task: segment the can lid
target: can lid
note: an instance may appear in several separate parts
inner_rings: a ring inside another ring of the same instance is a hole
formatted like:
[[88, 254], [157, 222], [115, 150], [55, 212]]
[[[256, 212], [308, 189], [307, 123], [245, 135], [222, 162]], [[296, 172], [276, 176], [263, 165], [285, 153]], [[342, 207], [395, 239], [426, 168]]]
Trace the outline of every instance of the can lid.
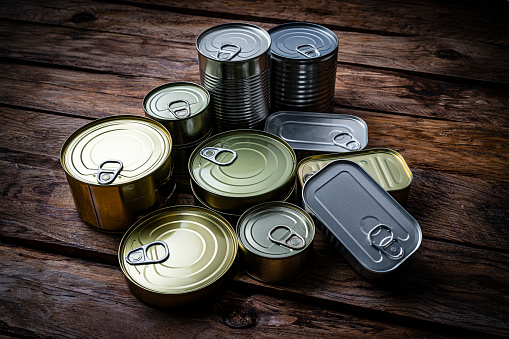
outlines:
[[267, 202], [255, 206], [247, 210], [239, 219], [236, 230], [241, 245], [250, 252], [264, 257], [278, 259], [293, 256], [303, 251], [312, 243], [315, 233], [315, 226], [310, 216], [301, 208], [292, 204], [283, 202]]
[[207, 108], [210, 101], [210, 96], [207, 90], [201, 86], [197, 84], [186, 82], [175, 82], [158, 86], [147, 93], [143, 101], [143, 107], [146, 113], [151, 117], [159, 121], [175, 120], [179, 120], [191, 117], [200, 113]]
[[171, 137], [168, 131], [156, 121], [143, 117], [122, 115], [122, 116], [109, 117], [96, 120], [82, 127], [73, 133], [65, 142], [61, 151], [61, 162], [64, 169], [69, 175], [78, 180], [89, 184], [104, 185], [117, 185], [132, 182], [146, 176], [159, 168], [167, 160], [170, 155], [172, 144]]
[[268, 33], [260, 27], [251, 24], [243, 23], [228, 23], [211, 27], [200, 34], [197, 39], [196, 44], [198, 51], [203, 55], [211, 59], [228, 62], [231, 61], [243, 61], [256, 58], [269, 50], [271, 43], [271, 39]]
[[204, 208], [192, 206], [171, 206], [152, 212], [136, 222], [126, 233], [121, 240], [118, 253], [121, 269], [130, 281], [146, 290], [163, 294], [181, 294], [201, 289], [215, 282], [227, 272], [234, 262], [238, 248], [238, 240], [232, 227], [224, 218], [215, 213]]
[[272, 134], [255, 130], [235, 130], [221, 133], [208, 139], [194, 150], [189, 161], [189, 169], [192, 180], [210, 193], [228, 197], [252, 197], [271, 192], [278, 187], [282, 186], [294, 178], [296, 167], [296, 154], [287, 143]]
[[306, 207], [315, 215], [334, 238], [342, 244], [355, 259], [359, 263], [368, 271], [377, 274], [390, 272], [396, 268], [418, 249], [422, 239], [422, 235], [420, 227], [416, 220], [400, 205], [359, 165], [353, 161], [341, 159], [331, 162], [314, 175], [308, 179], [303, 188], [303, 201]]
[[329, 29], [320, 25], [316, 24], [301, 22], [296, 22], [278, 25], [272, 28], [268, 31], [272, 40], [271, 53], [285, 58], [296, 59], [317, 59], [335, 52], [338, 47], [339, 42], [337, 36]]

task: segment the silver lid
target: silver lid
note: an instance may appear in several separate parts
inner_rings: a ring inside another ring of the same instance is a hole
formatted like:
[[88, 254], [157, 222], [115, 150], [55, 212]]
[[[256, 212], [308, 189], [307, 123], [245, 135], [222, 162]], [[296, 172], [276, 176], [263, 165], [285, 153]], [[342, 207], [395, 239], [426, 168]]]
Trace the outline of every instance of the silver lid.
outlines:
[[233, 61], [241, 61], [253, 59], [261, 55], [269, 50], [271, 43], [271, 39], [268, 33], [260, 27], [254, 25], [243, 23], [228, 23], [211, 27], [200, 34], [197, 39], [196, 44], [199, 53], [211, 59], [228, 62]]
[[338, 47], [339, 42], [337, 36], [329, 29], [320, 25], [301, 22], [294, 22], [275, 26], [268, 31], [272, 40], [271, 53], [285, 58], [296, 59], [315, 59], [323, 57], [335, 52]]

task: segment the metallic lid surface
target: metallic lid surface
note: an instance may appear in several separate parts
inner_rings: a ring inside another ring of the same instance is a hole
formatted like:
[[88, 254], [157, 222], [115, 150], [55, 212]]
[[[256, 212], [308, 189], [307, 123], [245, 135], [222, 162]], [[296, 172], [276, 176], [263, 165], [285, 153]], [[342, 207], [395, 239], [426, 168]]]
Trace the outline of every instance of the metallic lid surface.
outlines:
[[252, 130], [235, 130], [217, 134], [198, 146], [193, 152], [189, 161], [189, 169], [191, 177], [196, 183], [209, 192], [217, 195], [231, 197], [250, 197], [264, 194], [272, 191], [286, 183], [294, 177], [296, 169], [296, 155], [289, 145], [274, 135], [260, 131]]
[[132, 182], [144, 177], [154, 171], [167, 160], [170, 155], [172, 144], [171, 136], [167, 130], [157, 122], [144, 117], [121, 115], [96, 120], [84, 126], [73, 133], [63, 145], [61, 153], [61, 161], [64, 168], [69, 175], [80, 181], [92, 184], [106, 184], [117, 185]]
[[172, 206], [155, 211], [139, 220], [127, 231], [121, 241], [118, 253], [121, 269], [130, 281], [146, 290], [163, 294], [180, 294], [194, 291], [205, 287], [216, 281], [227, 272], [234, 262], [238, 248], [238, 241], [233, 229], [227, 221], [215, 213], [203, 208], [192, 206]]
[[324, 113], [281, 111], [269, 116], [266, 121], [264, 130], [277, 136], [283, 139], [294, 149], [299, 150], [320, 151], [345, 152], [359, 150], [365, 148], [368, 142], [368, 131], [367, 124], [360, 118], [351, 115]]
[[209, 104], [210, 100], [210, 96], [207, 90], [201, 86], [197, 84], [186, 82], [175, 82], [158, 86], [147, 93], [143, 101], [143, 107], [146, 113], [151, 117], [159, 121], [164, 120], [178, 120], [188, 118], [202, 112]]
[[367, 272], [377, 274], [390, 272], [396, 268], [418, 249], [422, 239], [422, 235], [420, 227], [416, 220], [400, 205], [368, 174], [357, 163], [347, 160], [336, 160], [327, 165], [308, 180], [305, 184], [303, 190], [303, 202], [337, 240], [344, 246], [363, 268]]
[[285, 258], [299, 253], [306, 249], [313, 241], [315, 233], [315, 226], [310, 216], [301, 208], [292, 204], [283, 202], [267, 202], [255, 206], [247, 210], [239, 219], [236, 230], [241, 245], [250, 252], [268, 258]]
[[252, 59], [257, 57], [268, 51], [271, 44], [271, 40], [269, 35], [266, 31], [259, 27], [254, 25], [243, 23], [228, 23], [211, 27], [200, 34], [197, 39], [196, 46], [199, 52], [203, 55], [211, 59], [228, 62], [233, 61], [242, 61]]
[[297, 22], [278, 25], [272, 28], [268, 31], [272, 40], [271, 53], [285, 58], [306, 60], [309, 59], [316, 59], [325, 56], [334, 52], [338, 47], [339, 42], [337, 36], [329, 29], [320, 25], [309, 23]]

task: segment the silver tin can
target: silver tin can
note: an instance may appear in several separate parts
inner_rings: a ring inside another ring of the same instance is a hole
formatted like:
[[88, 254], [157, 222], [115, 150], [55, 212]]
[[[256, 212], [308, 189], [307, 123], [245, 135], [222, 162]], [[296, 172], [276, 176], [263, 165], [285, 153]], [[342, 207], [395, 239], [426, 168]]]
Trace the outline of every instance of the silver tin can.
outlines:
[[212, 131], [212, 120], [209, 110], [210, 96], [207, 90], [200, 85], [188, 82], [173, 82], [156, 87], [146, 94], [143, 101], [143, 107], [147, 116], [157, 121], [167, 128], [171, 135], [175, 146], [185, 147], [202, 139]]
[[270, 51], [271, 39], [267, 32], [258, 26], [244, 23], [228, 23], [212, 27], [201, 33], [198, 37], [196, 43], [200, 73], [201, 83], [211, 94], [211, 107], [215, 130], [219, 132], [235, 129], [263, 127], [263, 123], [270, 111]]
[[315, 151], [324, 152], [345, 152], [361, 150], [365, 148], [368, 142], [368, 128], [366, 123], [362, 119], [355, 116], [342, 114], [299, 112], [280, 111], [273, 114], [266, 120], [265, 127], [265, 131], [275, 135], [283, 139], [295, 150]]
[[342, 159], [331, 162], [306, 181], [303, 190], [303, 203], [319, 221], [317, 225], [335, 247], [339, 249], [350, 265], [362, 276], [369, 279], [381, 278], [401, 266], [420, 246], [422, 239], [421, 229], [417, 221], [359, 165], [352, 161]]
[[268, 31], [272, 39], [271, 54], [271, 96], [272, 112], [284, 110], [319, 112], [332, 112], [335, 87], [338, 49], [339, 42], [337, 37], [331, 30], [316, 24], [300, 22], [295, 22], [275, 26]]

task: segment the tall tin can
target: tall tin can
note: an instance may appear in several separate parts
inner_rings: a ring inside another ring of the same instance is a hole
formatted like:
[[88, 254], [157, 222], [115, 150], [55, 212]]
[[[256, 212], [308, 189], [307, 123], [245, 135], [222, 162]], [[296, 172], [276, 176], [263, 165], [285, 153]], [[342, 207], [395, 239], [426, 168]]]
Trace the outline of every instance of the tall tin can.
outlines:
[[271, 53], [271, 96], [272, 112], [284, 110], [293, 111], [318, 112], [332, 112], [334, 96], [339, 42], [337, 36], [330, 30], [320, 25], [301, 22], [295, 22], [275, 26], [268, 31], [272, 40]]
[[207, 90], [200, 85], [188, 82], [174, 82], [162, 85], [153, 89], [146, 94], [143, 100], [143, 107], [147, 116], [159, 122], [168, 129], [172, 137], [174, 146], [182, 148], [186, 146], [194, 143], [210, 134], [212, 130], [212, 120], [209, 110], [210, 96]]
[[255, 279], [268, 283], [283, 283], [291, 281], [303, 275], [308, 269], [312, 262], [312, 249], [315, 232], [315, 225], [310, 216], [302, 209], [292, 204], [272, 201], [260, 204], [248, 209], [240, 218], [237, 223], [236, 232], [239, 238], [240, 258], [244, 270]]
[[180, 306], [194, 302], [217, 292], [235, 273], [235, 262], [238, 250], [238, 239], [232, 226], [221, 216], [207, 209], [189, 206], [173, 206], [160, 209], [149, 214], [138, 220], [125, 234], [120, 242], [118, 254], [119, 263], [131, 292], [139, 299], [152, 306], [164, 308]]
[[140, 216], [161, 204], [166, 199], [171, 190], [167, 185], [171, 176], [173, 166], [172, 157], [172, 140], [168, 131], [158, 122], [144, 117], [121, 115], [96, 120], [76, 130], [63, 144], [60, 155], [60, 160], [65, 172], [78, 213], [83, 220], [92, 227], [105, 232], [124, 232]]
[[267, 32], [258, 26], [244, 23], [229, 23], [215, 26], [204, 31], [198, 37], [196, 43], [200, 73], [201, 83], [211, 94], [211, 108], [216, 132], [247, 128], [261, 128], [270, 111], [270, 51], [271, 39]]

